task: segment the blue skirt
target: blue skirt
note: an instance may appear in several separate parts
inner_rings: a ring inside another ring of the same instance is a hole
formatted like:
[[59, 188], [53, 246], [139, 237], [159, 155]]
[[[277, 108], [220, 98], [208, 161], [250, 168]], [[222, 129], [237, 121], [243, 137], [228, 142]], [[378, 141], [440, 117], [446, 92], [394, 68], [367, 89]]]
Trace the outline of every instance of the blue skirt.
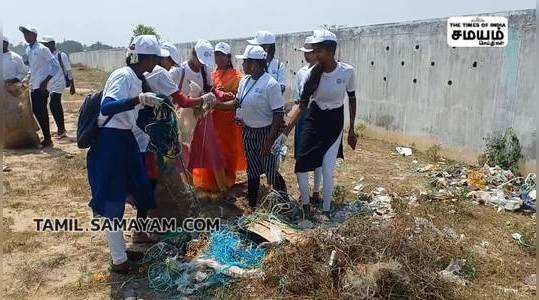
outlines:
[[155, 206], [155, 201], [151, 185], [143, 164], [138, 145], [131, 130], [126, 130], [110, 128], [101, 128], [96, 144], [88, 150], [87, 161], [88, 176], [92, 194], [92, 198], [89, 204], [95, 215], [110, 218], [123, 218], [125, 207], [126, 197], [131, 194], [135, 199], [138, 209]]

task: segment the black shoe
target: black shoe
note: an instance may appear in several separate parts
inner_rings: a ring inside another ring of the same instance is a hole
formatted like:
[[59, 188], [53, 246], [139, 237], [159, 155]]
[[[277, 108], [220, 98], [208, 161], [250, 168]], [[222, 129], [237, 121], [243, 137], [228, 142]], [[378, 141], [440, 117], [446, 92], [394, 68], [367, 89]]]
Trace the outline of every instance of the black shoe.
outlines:
[[311, 208], [310, 204], [303, 204], [302, 208], [303, 210], [303, 219], [311, 219], [312, 217], [311, 212]]
[[311, 202], [314, 206], [319, 207], [321, 206], [323, 202], [321, 197], [319, 193], [313, 193], [313, 194], [310, 198], [310, 204]]
[[49, 148], [53, 147], [53, 143], [52, 140], [48, 139], [47, 140], [43, 140], [41, 143], [41, 147], [44, 148]]
[[128, 259], [129, 260], [133, 262], [137, 262], [141, 261], [144, 257], [144, 253], [136, 251], [130, 250], [126, 250], [126, 254]]

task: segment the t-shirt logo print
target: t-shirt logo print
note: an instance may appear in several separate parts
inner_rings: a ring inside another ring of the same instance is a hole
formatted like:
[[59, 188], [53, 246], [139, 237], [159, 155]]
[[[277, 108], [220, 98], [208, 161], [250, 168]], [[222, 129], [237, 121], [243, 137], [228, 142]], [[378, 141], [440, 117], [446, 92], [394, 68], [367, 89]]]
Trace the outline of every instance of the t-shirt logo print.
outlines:
[[207, 51], [205, 52], [204, 53], [205, 58], [206, 57], [210, 57], [211, 55], [211, 53]]
[[341, 84], [345, 81], [343, 79], [339, 78], [336, 80], [337, 85], [338, 84]]

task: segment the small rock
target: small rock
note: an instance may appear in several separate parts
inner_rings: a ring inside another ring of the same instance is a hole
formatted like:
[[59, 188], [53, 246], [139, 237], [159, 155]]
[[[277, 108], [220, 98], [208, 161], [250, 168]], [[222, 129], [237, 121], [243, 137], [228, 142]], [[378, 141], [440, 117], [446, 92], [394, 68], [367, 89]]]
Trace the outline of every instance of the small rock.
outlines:
[[529, 286], [532, 287], [535, 291], [536, 287], [536, 274], [532, 274], [524, 279], [524, 283]]
[[396, 151], [401, 155], [406, 156], [411, 156], [412, 154], [412, 150], [411, 148], [403, 147], [396, 147]]
[[8, 165], [4, 165], [2, 171], [5, 172], [10, 172], [12, 170]]

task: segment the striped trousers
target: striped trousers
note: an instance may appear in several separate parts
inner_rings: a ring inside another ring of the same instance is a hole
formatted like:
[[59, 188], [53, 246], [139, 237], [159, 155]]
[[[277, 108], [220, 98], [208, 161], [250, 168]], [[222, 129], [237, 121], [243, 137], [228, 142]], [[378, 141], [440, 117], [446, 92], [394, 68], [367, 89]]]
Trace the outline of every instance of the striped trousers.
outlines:
[[252, 207], [256, 206], [258, 196], [258, 192], [260, 184], [260, 176], [265, 173], [269, 184], [277, 191], [286, 192], [286, 184], [283, 178], [278, 171], [278, 155], [271, 154], [267, 156], [262, 156], [261, 153], [262, 146], [271, 133], [271, 126], [259, 128], [253, 128], [245, 126], [243, 128], [243, 136], [244, 144], [247, 160], [248, 194], [249, 203]]

